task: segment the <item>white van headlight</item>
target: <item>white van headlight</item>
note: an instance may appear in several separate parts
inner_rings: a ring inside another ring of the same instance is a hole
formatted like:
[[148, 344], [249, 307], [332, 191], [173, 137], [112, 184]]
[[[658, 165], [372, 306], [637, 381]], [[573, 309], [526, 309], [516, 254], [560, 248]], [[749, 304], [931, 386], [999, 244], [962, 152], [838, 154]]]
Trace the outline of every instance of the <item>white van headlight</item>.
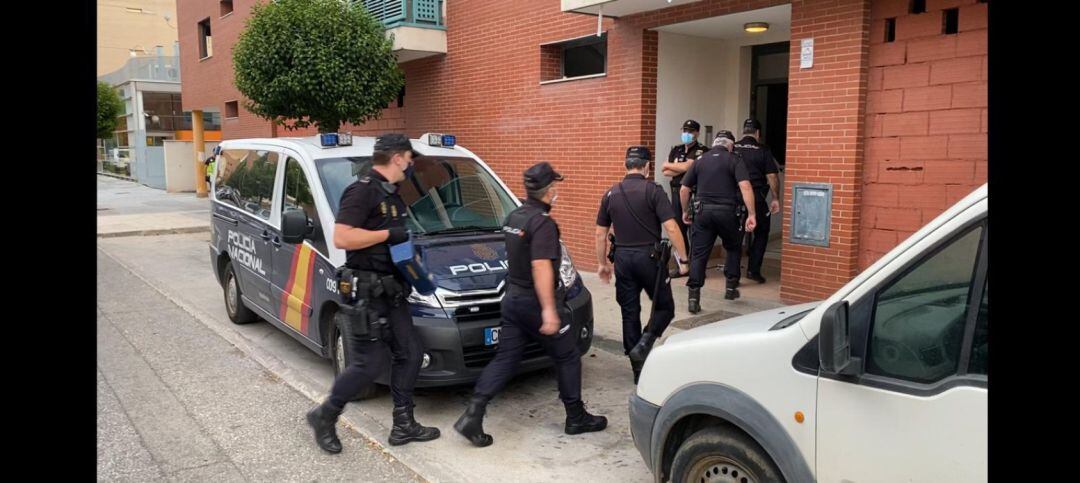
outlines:
[[412, 290], [407, 299], [408, 303], [433, 308], [442, 308], [435, 294], [426, 295], [420, 294], [413, 286]]
[[571, 287], [575, 283], [579, 276], [578, 272], [574, 268], [572, 260], [566, 247], [564, 244], [560, 243], [561, 253], [561, 261], [559, 270], [559, 274], [562, 285], [567, 288]]

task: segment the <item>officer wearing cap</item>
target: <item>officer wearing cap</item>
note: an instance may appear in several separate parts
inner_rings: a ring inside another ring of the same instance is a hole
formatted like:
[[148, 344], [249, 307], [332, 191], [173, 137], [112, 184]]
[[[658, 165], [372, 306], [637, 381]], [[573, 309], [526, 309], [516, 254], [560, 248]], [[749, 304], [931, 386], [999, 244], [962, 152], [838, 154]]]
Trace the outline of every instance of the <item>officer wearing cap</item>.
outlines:
[[[613, 270], [616, 278], [616, 299], [622, 311], [624, 353], [630, 357], [635, 383], [638, 379], [642, 365], [656, 339], [660, 337], [673, 318], [675, 309], [666, 263], [667, 250], [662, 248], [662, 228], [666, 232], [681, 260], [688, 260], [683, 237], [675, 220], [676, 216], [661, 186], [647, 179], [646, 175], [651, 155], [646, 146], [633, 146], [627, 150], [625, 164], [627, 172], [624, 180], [610, 188], [602, 199], [597, 217], [596, 248], [600, 280], [608, 284]], [[646, 330], [642, 332], [640, 316], [640, 296], [642, 289], [653, 302], [651, 315]], [[613, 224], [616, 237], [614, 252], [614, 268], [608, 257], [608, 234]], [[684, 263], [678, 263], [680, 273], [688, 273], [688, 268]]]
[[558, 225], [548, 214], [558, 195], [555, 183], [564, 179], [548, 162], [541, 162], [523, 172], [527, 198], [523, 205], [508, 214], [503, 227], [508, 261], [507, 291], [501, 303], [502, 323], [495, 358], [484, 368], [465, 411], [453, 427], [476, 446], [487, 446], [493, 443], [493, 437], [483, 432], [482, 421], [488, 403], [516, 373], [528, 341], [537, 341], [556, 364], [559, 396], [566, 409], [565, 434], [575, 434], [603, 430], [607, 423], [606, 417], [588, 414], [581, 398], [581, 362], [575, 336], [571, 333], [569, 309], [565, 305], [565, 287], [561, 287], [557, 274], [561, 256]]
[[400, 134], [386, 134], [377, 138], [374, 148], [371, 171], [347, 187], [342, 194], [333, 235], [334, 246], [346, 250], [346, 268], [372, 273], [380, 277], [385, 293], [378, 297], [367, 297], [368, 306], [387, 319], [391, 335], [390, 340], [373, 340], [369, 337], [360, 337], [348, 323], [343, 338], [347, 366], [334, 380], [328, 399], [307, 414], [307, 421], [313, 427], [317, 444], [325, 451], [338, 454], [342, 448], [335, 429], [335, 424], [346, 403], [354, 399], [382, 373], [387, 356], [384, 345], [388, 345], [392, 357], [390, 385], [393, 402], [393, 426], [389, 438], [390, 445], [399, 445], [414, 441], [429, 441], [440, 437], [439, 429], [418, 424], [413, 417], [413, 392], [422, 361], [423, 348], [405, 299], [410, 290], [403, 276], [395, 270], [390, 255], [389, 246], [409, 239], [405, 224], [407, 213], [406, 206], [397, 191], [397, 184], [406, 179], [415, 154], [409, 139]]
[[[682, 178], [693, 162], [710, 149], [697, 141], [701, 125], [696, 121], [691, 119], [685, 121], [682, 126], [681, 141], [682, 143], [671, 148], [667, 161], [662, 167], [663, 174], [671, 178], [670, 182], [672, 207], [676, 213], [682, 213], [685, 209], [679, 195]], [[676, 216], [677, 222], [684, 239], [691, 240], [688, 236], [688, 225], [682, 221], [681, 216]], [[681, 275], [678, 271], [674, 271], [670, 274], [673, 278]]]
[[[761, 123], [755, 119], [747, 118], [743, 125], [744, 137], [734, 144], [734, 152], [739, 154], [746, 164], [757, 205], [754, 211], [757, 217], [749, 252], [746, 277], [759, 283], [765, 283], [766, 279], [761, 275], [761, 271], [770, 231], [770, 215], [780, 212], [778, 167], [769, 147], [759, 142]], [[771, 202], [766, 203], [766, 196], [771, 193], [772, 197]]]
[[729, 152], [733, 152], [733, 148], [735, 140], [733, 133], [727, 130], [720, 130], [715, 137], [712, 143], [712, 148], [721, 147]]
[[[691, 166], [683, 180], [680, 195], [683, 201], [688, 203], [691, 192], [695, 187], [697, 200], [692, 225], [692, 250], [688, 285], [689, 289], [688, 310], [692, 313], [700, 313], [700, 290], [704, 283], [707, 261], [718, 235], [727, 254], [724, 269], [726, 281], [725, 299], [733, 300], [739, 297], [738, 291], [740, 268], [742, 229], [753, 230], [756, 222], [754, 216], [754, 199], [747, 167], [740, 157], [725, 148], [711, 150]], [[750, 214], [744, 223], [739, 220], [738, 208], [741, 202], [750, 208]], [[721, 131], [717, 137], [717, 145], [728, 145], [730, 133]], [[691, 222], [687, 211], [683, 214], [685, 222]]]

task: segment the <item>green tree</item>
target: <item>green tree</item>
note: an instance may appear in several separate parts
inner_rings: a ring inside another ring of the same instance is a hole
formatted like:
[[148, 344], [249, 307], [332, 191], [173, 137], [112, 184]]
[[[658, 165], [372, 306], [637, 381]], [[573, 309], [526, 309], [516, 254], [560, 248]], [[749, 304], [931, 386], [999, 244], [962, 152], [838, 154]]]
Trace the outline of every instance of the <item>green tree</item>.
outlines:
[[97, 81], [97, 139], [111, 138], [119, 122], [119, 116], [124, 113], [124, 107], [123, 102], [113, 87], [103, 81]]
[[322, 132], [336, 132], [343, 122], [359, 124], [379, 117], [382, 111], [399, 93], [405, 80], [392, 51], [392, 40], [386, 36], [383, 26], [358, 3], [338, 0], [281, 0], [256, 5], [234, 49], [233, 58], [236, 88], [247, 98], [245, 109], [290, 130], [314, 125]]

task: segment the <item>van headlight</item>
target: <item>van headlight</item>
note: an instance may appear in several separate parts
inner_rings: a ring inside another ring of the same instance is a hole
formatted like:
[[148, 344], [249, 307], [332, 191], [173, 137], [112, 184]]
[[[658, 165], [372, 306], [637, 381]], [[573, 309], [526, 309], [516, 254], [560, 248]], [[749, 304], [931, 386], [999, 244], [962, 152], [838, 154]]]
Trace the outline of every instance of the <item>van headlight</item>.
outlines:
[[435, 308], [441, 308], [439, 301], [435, 294], [425, 295], [421, 294], [413, 287], [407, 299], [409, 303], [426, 307]]
[[572, 260], [566, 247], [564, 244], [560, 243], [561, 253], [561, 261], [559, 270], [559, 274], [561, 282], [564, 287], [569, 288], [574, 284], [579, 277], [578, 273], [574, 267]]

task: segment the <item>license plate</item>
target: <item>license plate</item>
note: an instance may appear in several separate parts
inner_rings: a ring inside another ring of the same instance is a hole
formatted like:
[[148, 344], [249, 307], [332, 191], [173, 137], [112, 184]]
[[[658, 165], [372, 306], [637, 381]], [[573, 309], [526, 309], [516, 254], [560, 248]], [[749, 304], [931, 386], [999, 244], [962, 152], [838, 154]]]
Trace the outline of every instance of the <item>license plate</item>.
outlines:
[[486, 346], [497, 345], [499, 342], [499, 336], [501, 327], [490, 327], [484, 329], [484, 343]]

